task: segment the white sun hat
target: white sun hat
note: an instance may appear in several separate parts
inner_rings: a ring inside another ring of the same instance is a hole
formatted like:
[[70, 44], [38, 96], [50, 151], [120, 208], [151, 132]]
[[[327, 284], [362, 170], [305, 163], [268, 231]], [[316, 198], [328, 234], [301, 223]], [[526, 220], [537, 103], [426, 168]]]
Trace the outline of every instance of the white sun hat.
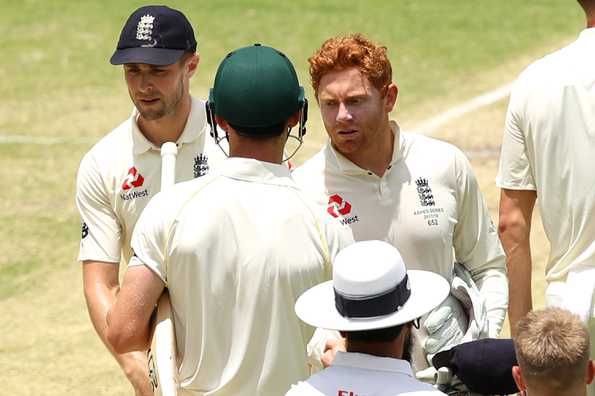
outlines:
[[296, 314], [304, 322], [315, 327], [344, 331], [359, 331], [386, 328], [410, 322], [424, 315], [439, 305], [448, 295], [450, 287], [445, 278], [433, 272], [414, 270], [407, 271], [399, 251], [390, 244], [380, 241], [361, 241], [350, 245], [338, 253], [333, 264], [333, 280], [319, 284], [305, 291], [298, 299], [295, 305]]

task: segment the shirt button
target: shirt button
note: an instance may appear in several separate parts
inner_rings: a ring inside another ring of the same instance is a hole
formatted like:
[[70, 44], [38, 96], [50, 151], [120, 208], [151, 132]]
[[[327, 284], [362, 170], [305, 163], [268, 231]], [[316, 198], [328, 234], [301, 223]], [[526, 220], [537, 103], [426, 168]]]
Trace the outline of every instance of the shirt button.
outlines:
[[371, 177], [372, 173], [373, 172], [368, 172], [368, 176], [369, 174]]

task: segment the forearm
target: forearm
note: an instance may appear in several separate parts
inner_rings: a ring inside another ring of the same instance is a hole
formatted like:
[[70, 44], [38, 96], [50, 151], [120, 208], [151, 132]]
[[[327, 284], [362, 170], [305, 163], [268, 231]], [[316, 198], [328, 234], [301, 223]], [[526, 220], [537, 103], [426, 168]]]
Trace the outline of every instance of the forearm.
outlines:
[[164, 282], [154, 273], [144, 265], [129, 266], [124, 278], [123, 285], [116, 301], [109, 311], [108, 318], [107, 339], [116, 352], [121, 353], [148, 349], [151, 341], [151, 316], [158, 299], [164, 289]]
[[118, 272], [117, 265], [112, 263], [100, 263], [93, 262], [84, 264], [83, 272], [84, 294], [90, 318], [96, 332], [101, 340], [120, 365], [129, 378], [140, 370], [136, 367], [146, 366], [146, 358], [144, 353], [136, 355], [117, 353], [107, 339], [107, 316], [109, 311], [115, 302], [119, 291]]
[[516, 323], [530, 311], [532, 310], [532, 294], [531, 287], [532, 265], [529, 241], [527, 239], [526, 243], [504, 246], [508, 253], [507, 258], [507, 265], [509, 277], [509, 290], [510, 302], [508, 311], [512, 337], [516, 332]]
[[501, 189], [499, 216], [499, 225], [498, 229], [500, 238], [506, 254], [506, 259], [509, 281], [509, 317], [512, 337], [516, 336], [516, 323], [532, 309], [531, 277], [532, 267], [530, 243], [530, 237], [532, 214], [537, 196], [535, 191], [529, 190], [515, 190]]

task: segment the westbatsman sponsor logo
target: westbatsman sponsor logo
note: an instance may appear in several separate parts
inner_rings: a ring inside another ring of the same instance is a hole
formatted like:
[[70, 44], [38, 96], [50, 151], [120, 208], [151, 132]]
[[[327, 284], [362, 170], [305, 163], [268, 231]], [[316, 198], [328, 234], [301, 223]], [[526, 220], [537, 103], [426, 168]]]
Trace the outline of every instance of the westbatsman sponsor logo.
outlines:
[[149, 196], [149, 192], [146, 188], [140, 191], [135, 190], [128, 193], [124, 193], [120, 194], [121, 199], [125, 201], [138, 198], [147, 197]]
[[122, 184], [122, 189], [127, 190], [138, 187], [142, 186], [144, 182], [144, 178], [136, 168], [132, 166], [129, 170], [127, 175], [124, 180]]
[[336, 194], [330, 196], [328, 202], [327, 211], [332, 217], [337, 218], [340, 216], [342, 217], [340, 221], [341, 225], [347, 225], [352, 224], [359, 221], [358, 215], [347, 217], [346, 216], [350, 214], [352, 210], [352, 205], [348, 201], [343, 199], [340, 195]]
[[[136, 168], [137, 167], [131, 167], [122, 184], [122, 188], [125, 192], [120, 195], [121, 199], [125, 201], [138, 198], [148, 197], [149, 195], [148, 189], [138, 190], [135, 188], [143, 186], [144, 178]], [[126, 192], [131, 189], [133, 191]]]

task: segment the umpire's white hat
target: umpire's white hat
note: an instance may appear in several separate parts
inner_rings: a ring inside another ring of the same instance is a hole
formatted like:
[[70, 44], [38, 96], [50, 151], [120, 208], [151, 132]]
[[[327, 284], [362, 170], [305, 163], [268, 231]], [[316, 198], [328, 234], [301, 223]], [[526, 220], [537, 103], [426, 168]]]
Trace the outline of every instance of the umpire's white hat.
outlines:
[[441, 276], [432, 272], [415, 270], [406, 271], [405, 265], [401, 256], [397, 249], [388, 243], [380, 241], [363, 241], [352, 244], [338, 253], [333, 264], [333, 279], [310, 288], [299, 297], [295, 305], [295, 310], [299, 318], [312, 326], [343, 331], [359, 331], [385, 328], [407, 323], [424, 315], [440, 304], [449, 294], [449, 283]]

